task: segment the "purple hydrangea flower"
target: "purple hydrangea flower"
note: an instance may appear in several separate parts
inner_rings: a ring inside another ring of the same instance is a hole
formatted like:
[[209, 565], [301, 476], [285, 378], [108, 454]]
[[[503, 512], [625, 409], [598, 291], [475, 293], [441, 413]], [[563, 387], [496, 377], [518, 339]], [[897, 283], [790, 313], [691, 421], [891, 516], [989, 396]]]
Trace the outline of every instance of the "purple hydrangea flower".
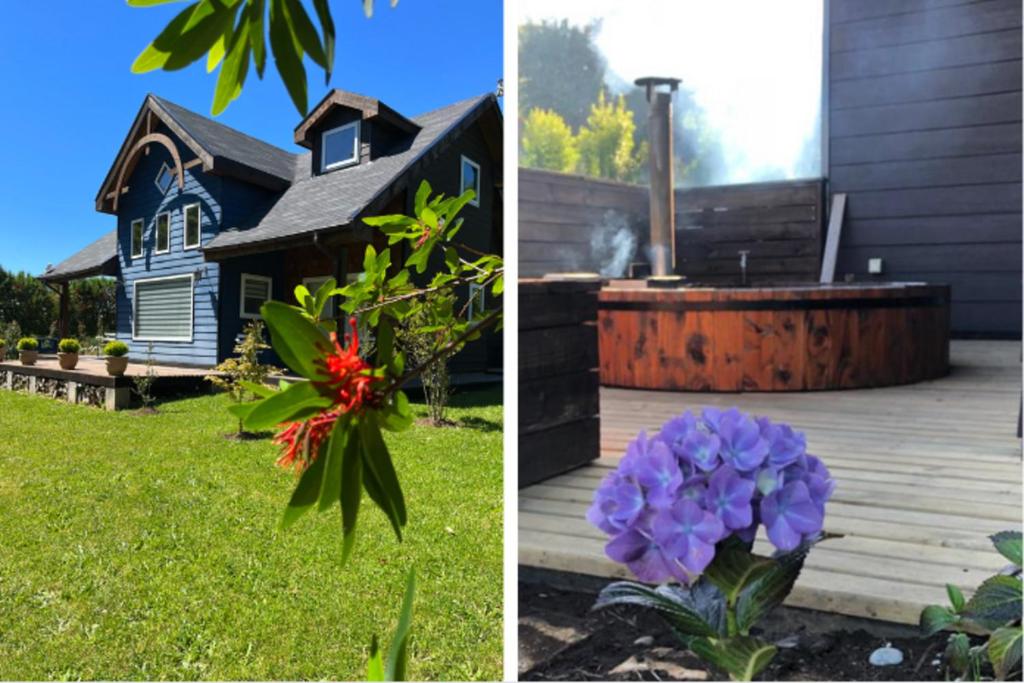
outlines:
[[621, 532], [633, 525], [644, 511], [644, 499], [641, 489], [616, 471], [607, 475], [595, 493], [594, 501], [587, 514], [587, 520], [606, 533], [613, 534]]
[[758, 418], [757, 421], [759, 425], [762, 438], [769, 443], [769, 461], [775, 468], [782, 468], [792, 463], [806, 452], [806, 436], [801, 432], [797, 432], [787, 425], [783, 424], [773, 424], [766, 418]]
[[690, 574], [699, 575], [711, 561], [715, 555], [714, 546], [724, 536], [724, 527], [717, 517], [690, 500], [680, 500], [670, 509], [659, 513], [652, 519], [652, 528], [655, 541], [663, 548], [666, 555], [679, 561]]
[[724, 462], [731, 464], [737, 471], [748, 472], [755, 469], [763, 463], [769, 452], [769, 443], [762, 438], [759, 426], [755, 421], [737, 412], [733, 414], [723, 414], [718, 424], [718, 433], [722, 440], [721, 455]]
[[751, 503], [755, 490], [754, 482], [740, 476], [731, 466], [723, 465], [709, 478], [706, 496], [706, 508], [717, 516], [728, 530], [738, 530], [750, 526], [752, 519], [752, 507]]
[[659, 440], [648, 440], [642, 433], [640, 438], [630, 444], [628, 457], [631, 461], [622, 463], [636, 483], [642, 487], [647, 503], [655, 509], [664, 509], [670, 507], [676, 498], [676, 492], [684, 481], [676, 458], [665, 443]]
[[711, 472], [719, 463], [719, 453], [721, 446], [720, 436], [694, 428], [684, 439], [681, 446], [682, 457], [704, 472]]
[[682, 458], [683, 456], [683, 443], [687, 436], [695, 430], [697, 423], [697, 419], [689, 410], [663, 424], [659, 434], [659, 438], [666, 443], [676, 456]]
[[674, 578], [682, 582], [689, 582], [690, 576], [653, 540], [638, 530], [630, 530], [612, 539], [606, 546], [605, 551], [610, 558], [627, 566], [639, 580], [651, 583], [659, 583]]
[[802, 542], [803, 538], [821, 531], [823, 522], [823, 514], [811, 498], [807, 485], [802, 481], [794, 481], [784, 485], [782, 488], [763, 498], [760, 505], [761, 518], [766, 528], [769, 540], [779, 549], [785, 551], [793, 550]]

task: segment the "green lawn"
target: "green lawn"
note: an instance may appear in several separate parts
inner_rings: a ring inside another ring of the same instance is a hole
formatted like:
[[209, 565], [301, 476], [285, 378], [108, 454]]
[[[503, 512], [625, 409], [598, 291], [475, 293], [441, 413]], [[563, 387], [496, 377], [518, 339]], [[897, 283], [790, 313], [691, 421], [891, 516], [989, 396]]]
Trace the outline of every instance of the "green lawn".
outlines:
[[309, 513], [285, 533], [276, 526], [294, 484], [293, 475], [273, 466], [277, 450], [267, 439], [236, 444], [221, 437], [234, 428], [223, 394], [166, 402], [155, 416], [108, 412], [0, 390], [0, 679], [350, 679], [362, 677], [371, 634], [389, 637], [399, 610], [407, 569], [416, 567], [418, 583], [409, 674], [412, 679], [500, 679], [502, 672], [502, 446], [500, 389], [457, 393], [452, 416], [461, 426], [440, 429], [416, 425], [410, 432], [387, 436], [407, 498], [409, 519], [404, 542], [398, 544], [383, 514], [365, 499], [353, 561], [342, 569], [339, 512]]

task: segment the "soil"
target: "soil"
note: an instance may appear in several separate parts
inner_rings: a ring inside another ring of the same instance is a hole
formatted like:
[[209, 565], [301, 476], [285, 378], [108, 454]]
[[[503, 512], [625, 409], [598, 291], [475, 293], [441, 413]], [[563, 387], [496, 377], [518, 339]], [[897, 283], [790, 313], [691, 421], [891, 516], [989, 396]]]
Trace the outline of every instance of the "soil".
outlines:
[[267, 438], [268, 432], [256, 433], [244, 431], [242, 432], [235, 432], [224, 434], [223, 438], [230, 441], [242, 441], [257, 440]]
[[144, 416], [149, 415], [153, 415], [158, 414], [159, 411], [153, 407], [143, 407], [136, 410], [136, 415]]
[[416, 420], [416, 424], [423, 426], [443, 428], [448, 427], [459, 427], [458, 423], [452, 420], [446, 418], [439, 422], [434, 422], [429, 416], [424, 418], [419, 418]]
[[[595, 593], [564, 590], [547, 583], [519, 583], [519, 680], [612, 680], [616, 681], [661, 680], [722, 680], [727, 678], [684, 649], [661, 618], [649, 610], [622, 606], [591, 613]], [[944, 653], [947, 633], [921, 639], [914, 627], [781, 606], [770, 614], [752, 634], [775, 643], [780, 649], [768, 668], [761, 672], [756, 680], [823, 681], [868, 681], [945, 680]], [[904, 656], [902, 664], [877, 668], [867, 661], [873, 650], [888, 645], [900, 650]]]

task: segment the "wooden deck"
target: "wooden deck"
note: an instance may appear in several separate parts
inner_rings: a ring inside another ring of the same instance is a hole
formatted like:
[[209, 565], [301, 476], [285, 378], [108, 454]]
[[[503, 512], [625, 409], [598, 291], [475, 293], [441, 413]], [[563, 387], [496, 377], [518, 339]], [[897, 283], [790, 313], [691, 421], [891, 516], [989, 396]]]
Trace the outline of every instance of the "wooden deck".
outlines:
[[[950, 376], [938, 380], [884, 389], [779, 394], [702, 394], [603, 389], [601, 395], [601, 458], [591, 465], [519, 491], [519, 561], [521, 565], [607, 577], [627, 577], [626, 570], [603, 556], [604, 535], [584, 519], [594, 488], [640, 429], [655, 431], [669, 416], [705, 405], [730, 406], [788, 423], [806, 432], [809, 450], [823, 459], [837, 481], [836, 491], [826, 510], [826, 532], [842, 535], [816, 545], [787, 604], [902, 623], [916, 623], [924, 605], [946, 601], [944, 583], [955, 583], [967, 593], [1006, 563], [992, 548], [986, 536], [999, 530], [1022, 527], [1021, 443], [1016, 434], [1021, 385], [1020, 342], [953, 341]], [[763, 537], [758, 542], [761, 552], [770, 548]]]

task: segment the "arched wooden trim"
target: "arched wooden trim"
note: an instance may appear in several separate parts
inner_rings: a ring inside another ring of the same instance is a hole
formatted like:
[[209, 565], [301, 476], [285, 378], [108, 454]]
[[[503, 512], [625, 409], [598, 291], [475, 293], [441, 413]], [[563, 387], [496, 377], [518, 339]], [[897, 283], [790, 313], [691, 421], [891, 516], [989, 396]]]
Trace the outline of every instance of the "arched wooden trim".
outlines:
[[121, 189], [130, 166], [136, 154], [146, 146], [154, 143], [163, 145], [170, 153], [175, 166], [179, 191], [184, 189], [184, 171], [179, 152], [170, 137], [161, 133], [149, 133], [141, 138], [134, 144], [125, 158], [118, 176], [117, 181], [113, 189], [114, 194], [113, 201], [113, 211], [117, 211]]

